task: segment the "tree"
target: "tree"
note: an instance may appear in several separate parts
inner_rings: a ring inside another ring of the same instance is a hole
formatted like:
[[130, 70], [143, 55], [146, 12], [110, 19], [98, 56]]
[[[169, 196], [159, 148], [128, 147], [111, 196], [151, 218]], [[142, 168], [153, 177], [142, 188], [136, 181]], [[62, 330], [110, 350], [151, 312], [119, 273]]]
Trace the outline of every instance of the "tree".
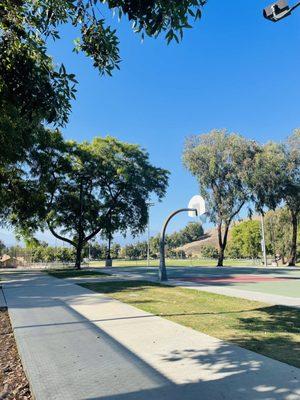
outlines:
[[233, 133], [229, 134], [224, 130], [214, 130], [207, 134], [191, 137], [186, 141], [183, 157], [184, 164], [191, 173], [197, 178], [200, 188], [200, 192], [207, 202], [209, 207], [211, 220], [217, 225], [219, 249], [218, 266], [223, 266], [224, 253], [227, 243], [228, 231], [231, 223], [238, 214], [248, 199], [247, 189], [245, 183], [245, 174], [248, 167], [251, 163], [257, 150], [257, 146], [255, 142], [249, 141], [239, 135]]
[[260, 146], [252, 163], [249, 167], [246, 176], [246, 180], [249, 190], [249, 196], [256, 209], [260, 214], [264, 215], [264, 206], [274, 211], [283, 200], [290, 211], [291, 223], [293, 227], [292, 236], [290, 240], [292, 244], [289, 265], [295, 265], [296, 261], [297, 245], [297, 229], [300, 207], [300, 149], [300, 136], [299, 131], [296, 130], [286, 143], [281, 144], [270, 142], [263, 146]]
[[276, 262], [281, 259], [283, 264], [285, 264], [287, 258], [290, 253], [291, 249], [291, 227], [289, 211], [287, 207], [271, 210], [267, 212], [265, 216], [266, 238], [266, 244], [268, 252], [272, 254]]
[[5, 244], [0, 240], [0, 256], [3, 254], [6, 248]]
[[124, 247], [122, 253], [125, 259], [126, 258], [133, 259], [137, 259], [140, 255], [140, 254], [139, 250], [135, 244], [129, 244]]
[[26, 163], [12, 165], [11, 170], [10, 179], [4, 184], [0, 186], [1, 190], [8, 199], [13, 197], [13, 201], [5, 207], [5, 214], [2, 212], [3, 217], [0, 223], [5, 223], [14, 228], [18, 236], [22, 236], [27, 241], [33, 240], [34, 233], [42, 224], [46, 217], [47, 193], [44, 188], [51, 176], [53, 181], [52, 187], [55, 183], [54, 169], [60, 169], [61, 173], [67, 169], [69, 162], [65, 156], [71, 147], [65, 143], [59, 131], [52, 131], [43, 129], [43, 135], [40, 136], [40, 140], [32, 147]]
[[26, 159], [27, 151], [38, 139], [43, 123], [62, 125], [68, 121], [68, 117], [71, 107], [70, 103], [75, 94], [74, 84], [76, 81], [73, 74], [68, 75], [63, 65], [57, 69], [54, 64], [51, 57], [47, 55], [45, 43], [46, 39], [43, 35], [42, 18], [38, 16], [38, 9], [34, 20], [33, 10], [35, 6], [31, 2], [3, 0], [0, 6], [0, 28], [1, 32], [0, 41], [0, 135], [1, 154], [0, 164], [17, 162]]
[[231, 233], [231, 238], [228, 244], [229, 249], [229, 253], [236, 258], [257, 258], [261, 252], [261, 234], [260, 225], [259, 221], [255, 220], [247, 220], [233, 226]]
[[298, 226], [300, 215], [300, 131], [298, 128], [289, 138], [285, 147], [285, 151], [287, 162], [287, 177], [285, 186], [283, 192], [283, 198], [290, 213], [290, 217], [292, 226], [292, 230], [290, 252], [288, 264], [290, 266], [295, 266], [297, 259], [297, 238]]
[[119, 47], [119, 41], [116, 29], [106, 23], [104, 16], [106, 8], [117, 13], [119, 19], [126, 16], [131, 23], [134, 31], [140, 33], [143, 39], [145, 36], [156, 37], [164, 32], [167, 41], [175, 40], [179, 42], [183, 35], [184, 29], [191, 28], [190, 21], [200, 19], [204, 0], [177, 0], [173, 1], [167, 0], [154, 1], [114, 0], [105, 1], [99, 0], [73, 0], [50, 2], [46, 0], [36, 0], [33, 4], [31, 0], [20, 1], [3, 0], [0, 7], [1, 21], [1, 28], [12, 33], [27, 43], [32, 43], [41, 51], [45, 50], [48, 38], [55, 40], [59, 39], [59, 27], [63, 24], [70, 24], [79, 29], [81, 35], [76, 41], [75, 50], [84, 52], [87, 56], [92, 58], [94, 66], [98, 68], [101, 73], [111, 74], [112, 70], [120, 64]]
[[148, 219], [148, 211], [147, 202], [153, 193], [161, 200], [165, 194], [168, 181], [168, 172], [160, 168], [156, 168], [150, 164], [148, 154], [138, 146], [122, 142], [112, 137], [97, 137], [90, 143], [86, 142], [79, 144], [73, 142], [69, 144], [66, 150], [60, 148], [55, 151], [51, 149], [35, 152], [36, 163], [33, 169], [39, 184], [39, 190], [44, 195], [43, 209], [38, 213], [40, 227], [45, 227], [45, 220], [48, 228], [55, 237], [68, 243], [76, 248], [76, 257], [75, 268], [80, 268], [83, 247], [100, 232], [106, 230], [112, 216], [118, 222], [118, 231], [126, 233], [129, 228], [134, 236], [145, 229]]
[[[190, 20], [200, 18], [204, 0], [144, 2], [117, 0], [106, 1], [98, 0], [77, 0], [57, 1], [39, 0], [31, 1], [3, 0], [0, 5], [0, 108], [2, 119], [0, 126], [1, 132], [5, 137], [6, 148], [14, 153], [22, 152], [35, 137], [35, 130], [43, 120], [47, 123], [67, 121], [70, 108], [70, 100], [75, 97], [75, 76], [67, 73], [63, 63], [57, 69], [51, 58], [47, 53], [47, 46], [50, 40], [54, 41], [60, 39], [59, 28], [65, 24], [73, 25], [80, 33], [80, 37], [75, 40], [75, 52], [83, 51], [92, 61], [101, 74], [111, 75], [114, 68], [119, 68], [120, 59], [119, 50], [119, 42], [116, 29], [108, 24], [103, 17], [105, 8], [118, 13], [119, 18], [126, 17], [132, 22], [134, 31], [147, 36], [155, 37], [164, 32], [168, 42], [174, 39], [178, 41], [182, 38], [184, 29], [191, 28]], [[14, 137], [18, 144], [18, 151], [7, 145], [16, 143], [9, 137]]]
[[183, 238], [184, 244], [199, 240], [204, 233], [204, 231], [201, 223], [197, 222], [189, 222], [186, 226], [186, 227], [181, 230], [180, 233], [181, 234]]
[[179, 231], [173, 233], [166, 236], [166, 244], [169, 249], [174, 249], [178, 247], [182, 246], [193, 241], [199, 240], [200, 238], [204, 233], [203, 228], [201, 224], [197, 222], [190, 222], [184, 228]]
[[98, 69], [101, 75], [106, 74], [111, 75], [113, 70], [119, 67], [120, 60], [119, 49], [119, 41], [116, 29], [107, 22], [104, 17], [105, 11], [117, 12], [119, 18], [126, 17], [132, 24], [134, 31], [143, 36], [155, 37], [164, 33], [168, 43], [173, 40], [180, 41], [185, 29], [191, 28], [191, 21], [200, 18], [204, 0], [191, 0], [177, 1], [163, 0], [159, 1], [111, 0], [107, 1], [97, 0], [60, 0], [56, 1], [42, 0], [2, 0], [0, 6], [0, 152], [0, 222], [4, 223], [10, 214], [12, 202], [16, 199], [15, 192], [19, 191], [18, 195], [24, 194], [25, 183], [22, 178], [24, 170], [20, 172], [20, 162], [28, 163], [28, 151], [39, 141], [45, 126], [60, 127], [67, 123], [72, 101], [75, 97], [77, 83], [74, 74], [67, 72], [64, 65], [53, 61], [48, 52], [48, 43], [60, 39], [59, 31], [62, 25], [71, 24], [79, 33], [79, 38], [75, 40], [74, 52], [83, 52], [88, 58], [93, 60], [94, 67]]
[[114, 243], [111, 248], [111, 252], [112, 258], [116, 259], [119, 258], [119, 254], [120, 254], [121, 247], [118, 243]]
[[90, 255], [92, 259], [104, 259], [106, 256], [106, 245], [104, 244], [95, 243], [91, 243], [89, 246]]
[[201, 248], [201, 254], [203, 257], [214, 258], [218, 258], [218, 251], [213, 245], [207, 244], [208, 245], [203, 245]]
[[274, 142], [270, 142], [262, 146], [257, 145], [256, 153], [246, 171], [245, 178], [249, 193], [249, 198], [254, 205], [256, 211], [263, 215], [264, 213], [264, 207], [274, 210], [279, 204], [282, 199], [283, 191], [286, 184], [287, 174], [287, 160], [283, 145]]

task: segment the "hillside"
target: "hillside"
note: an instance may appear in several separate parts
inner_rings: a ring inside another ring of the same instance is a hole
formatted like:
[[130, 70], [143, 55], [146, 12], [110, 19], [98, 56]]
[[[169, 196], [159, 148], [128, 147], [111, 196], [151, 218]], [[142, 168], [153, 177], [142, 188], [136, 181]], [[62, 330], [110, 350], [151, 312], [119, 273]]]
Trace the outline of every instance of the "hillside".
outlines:
[[[184, 245], [177, 249], [183, 250], [186, 254], [188, 256], [199, 256], [201, 252], [201, 249], [203, 246], [210, 245], [214, 247], [218, 248], [217, 228], [213, 228], [209, 230], [200, 238], [200, 240], [189, 243]], [[230, 231], [229, 233], [229, 238], [230, 236]]]
[[[210, 245], [216, 247], [214, 248], [218, 248], [218, 244], [217, 229], [213, 228], [209, 230], [200, 238], [200, 240], [189, 243], [182, 246], [177, 249], [179, 250], [183, 250], [186, 254], [188, 256], [190, 255], [194, 257], [200, 255], [201, 253], [201, 249], [203, 246]], [[247, 218], [245, 219], [240, 221], [236, 221], [234, 222], [229, 230], [228, 236], [228, 240], [230, 240], [231, 236], [231, 231], [234, 226], [238, 224], [247, 220], [249, 220]], [[252, 220], [259, 220], [259, 216], [255, 215], [252, 218]]]

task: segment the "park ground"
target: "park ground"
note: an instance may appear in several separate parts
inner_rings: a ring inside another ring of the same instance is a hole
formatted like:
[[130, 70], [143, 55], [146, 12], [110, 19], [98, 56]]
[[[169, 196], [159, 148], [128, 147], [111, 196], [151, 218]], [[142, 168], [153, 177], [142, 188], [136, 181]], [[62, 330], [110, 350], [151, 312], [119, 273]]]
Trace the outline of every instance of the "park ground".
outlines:
[[[55, 294], [56, 298], [60, 290], [81, 285], [85, 297], [89, 293], [99, 293], [109, 299], [114, 299], [134, 308], [195, 331], [213, 338], [221, 339], [223, 343], [230, 343], [294, 367], [300, 372], [300, 310], [296, 307], [288, 307], [284, 304], [289, 300], [300, 306], [300, 269], [279, 268], [229, 267], [220, 268], [179, 266], [167, 268], [169, 280], [166, 286], [157, 283], [157, 267], [124, 267], [91, 268], [80, 271], [68, 270], [56, 270], [48, 271], [49, 275], [61, 279], [53, 281], [59, 288]], [[39, 287], [33, 296], [35, 301], [34, 309], [38, 310], [40, 300], [43, 311], [48, 308], [49, 312], [53, 312], [53, 305], [45, 299], [45, 295], [42, 291], [43, 280], [47, 275], [44, 271], [35, 277], [33, 282]], [[13, 275], [15, 282], [12, 287], [7, 289], [8, 295], [13, 293], [12, 288], [19, 294], [17, 287], [28, 286], [32, 273], [25, 272]], [[23, 313], [27, 302], [16, 303], [14, 298], [11, 302], [14, 319], [19, 312]], [[120, 329], [130, 323], [126, 314], [117, 316]], [[4, 289], [12, 274], [5, 272], [2, 275]], [[261, 396], [256, 398], [285, 398], [269, 391], [265, 397]], [[220, 294], [228, 289], [236, 292], [236, 297]], [[254, 301], [257, 295], [264, 296], [268, 301]], [[230, 366], [231, 361], [227, 359], [227, 369], [234, 368], [234, 364]], [[27, 326], [39, 326], [37, 319]], [[28, 302], [28, 312], [33, 306]], [[28, 332], [26, 332], [26, 340], [34, 340], [28, 337]], [[27, 295], [31, 298], [31, 288]], [[98, 305], [100, 314], [102, 305]], [[218, 289], [221, 293], [213, 293]], [[247, 293], [246, 299], [242, 292]]]
[[[166, 259], [166, 265], [172, 267], [184, 266], [185, 267], [199, 266], [212, 267], [216, 266], [218, 260], [203, 258], [188, 258], [186, 259]], [[144, 267], [148, 265], [146, 260], [129, 260], [115, 259], [112, 264], [117, 267]], [[240, 260], [232, 259], [224, 259], [224, 266], [247, 266], [251, 265], [254, 266], [258, 266], [259, 260], [246, 260], [238, 259]], [[106, 261], [90, 261], [88, 266], [95, 267], [104, 267]], [[159, 263], [159, 259], [149, 259], [149, 266], [154, 267], [158, 267]]]

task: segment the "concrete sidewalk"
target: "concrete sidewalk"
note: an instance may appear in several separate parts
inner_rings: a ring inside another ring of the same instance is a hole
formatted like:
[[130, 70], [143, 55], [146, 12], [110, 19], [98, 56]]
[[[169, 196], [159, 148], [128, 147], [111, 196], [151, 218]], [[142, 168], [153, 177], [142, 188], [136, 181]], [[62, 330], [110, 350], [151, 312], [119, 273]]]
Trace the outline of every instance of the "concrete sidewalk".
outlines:
[[278, 295], [239, 289], [235, 288], [229, 288], [224, 286], [196, 284], [191, 282], [170, 279], [168, 282], [169, 284], [186, 288], [191, 289], [213, 293], [234, 297], [246, 299], [256, 301], [262, 302], [273, 305], [282, 305], [290, 307], [300, 308], [300, 298], [290, 297]]
[[5, 274], [6, 282], [3, 286], [16, 339], [25, 370], [31, 383], [36, 400], [139, 400], [143, 399], [156, 400], [185, 400], [286, 399], [291, 400], [300, 399], [300, 370], [195, 331], [159, 317], [155, 316], [68, 282], [48, 276], [42, 273], [26, 273], [22, 274]]

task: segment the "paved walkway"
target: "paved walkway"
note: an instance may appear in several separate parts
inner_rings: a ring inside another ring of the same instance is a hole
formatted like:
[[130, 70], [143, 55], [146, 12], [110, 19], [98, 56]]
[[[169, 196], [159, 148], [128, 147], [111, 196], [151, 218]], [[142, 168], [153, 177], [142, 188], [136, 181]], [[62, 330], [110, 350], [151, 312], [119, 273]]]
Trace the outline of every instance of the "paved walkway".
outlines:
[[15, 335], [24, 367], [32, 386], [33, 392], [37, 400], [142, 400], [193, 400], [284, 399], [291, 400], [300, 399], [300, 370], [195, 331], [145, 312], [102, 295], [94, 293], [77, 285], [39, 273], [7, 274], [4, 290]]
[[284, 296], [251, 291], [234, 288], [229, 288], [224, 286], [210, 285], [198, 285], [191, 282], [172, 280], [172, 279], [168, 282], [172, 285], [179, 286], [191, 289], [224, 295], [234, 297], [263, 302], [274, 305], [282, 305], [292, 307], [300, 308], [300, 297], [298, 298]]

